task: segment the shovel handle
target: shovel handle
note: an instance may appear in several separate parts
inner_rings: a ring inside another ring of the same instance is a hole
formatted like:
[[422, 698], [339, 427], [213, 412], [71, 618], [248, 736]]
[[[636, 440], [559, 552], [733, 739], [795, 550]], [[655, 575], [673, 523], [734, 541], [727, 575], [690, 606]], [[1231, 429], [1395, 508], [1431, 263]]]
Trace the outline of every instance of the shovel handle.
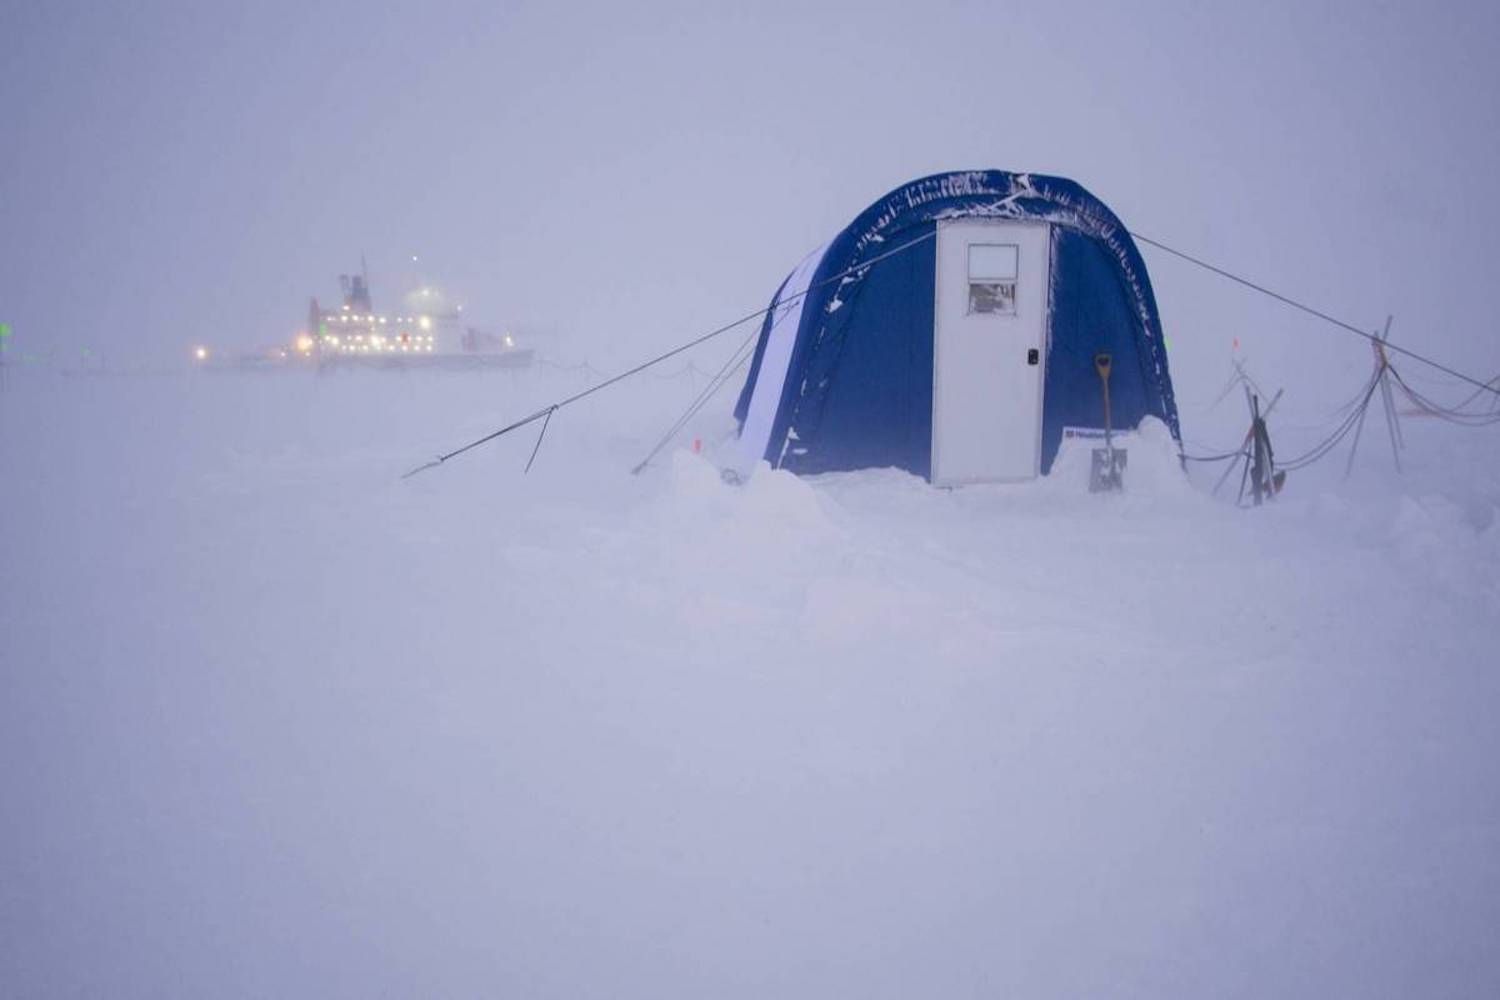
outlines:
[[1112, 453], [1112, 420], [1110, 398], [1109, 383], [1112, 366], [1112, 355], [1106, 352], [1099, 352], [1093, 358], [1095, 368], [1101, 380], [1103, 394], [1104, 414], [1104, 424], [1106, 439], [1106, 446]]

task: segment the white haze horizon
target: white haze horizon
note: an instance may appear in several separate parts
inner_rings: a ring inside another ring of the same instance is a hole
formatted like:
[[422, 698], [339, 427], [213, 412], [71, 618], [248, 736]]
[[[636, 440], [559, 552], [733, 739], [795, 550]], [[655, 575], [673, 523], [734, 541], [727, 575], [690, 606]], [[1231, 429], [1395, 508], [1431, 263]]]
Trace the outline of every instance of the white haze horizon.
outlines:
[[[1083, 183], [1136, 231], [1190, 251], [1373, 331], [1393, 313], [1395, 340], [1484, 378], [1500, 369], [1483, 237], [1500, 226], [1487, 172], [1500, 144], [1499, 72], [1489, 54], [1500, 20], [1494, 5], [1188, 4], [937, 5], [920, 13], [896, 4], [715, 6], [435, 5], [409, 10], [350, 5], [204, 5], [144, 3], [103, 10], [78, 4], [9, 4], [0, 23], [20, 44], [0, 106], [7, 143], [0, 257], [0, 320], [13, 328], [13, 349], [67, 363], [84, 350], [119, 363], [182, 364], [198, 342], [233, 350], [286, 341], [303, 325], [308, 297], [335, 301], [338, 277], [368, 259], [379, 303], [418, 279], [450, 290], [479, 322], [551, 329], [568, 356], [614, 367], [650, 355], [763, 304], [796, 262], [884, 193], [913, 178], [950, 169], [989, 168], [1061, 175]], [[1337, 379], [1368, 361], [1358, 342], [1144, 247], [1175, 359], [1227, 368], [1232, 341], [1281, 378]]]

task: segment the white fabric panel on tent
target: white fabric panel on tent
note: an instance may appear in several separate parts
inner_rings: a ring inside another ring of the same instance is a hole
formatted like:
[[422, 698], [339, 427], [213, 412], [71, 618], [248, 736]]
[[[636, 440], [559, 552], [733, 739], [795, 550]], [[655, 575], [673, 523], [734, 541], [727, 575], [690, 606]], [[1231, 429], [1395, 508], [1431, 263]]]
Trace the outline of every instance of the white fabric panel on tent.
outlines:
[[[825, 244], [804, 258], [788, 279], [772, 310], [773, 320], [740, 436], [733, 468], [742, 477], [747, 476], [765, 455], [783, 391], [792, 352], [800, 326], [803, 307], [810, 284], [829, 246]], [[794, 296], [796, 300], [782, 304]]]

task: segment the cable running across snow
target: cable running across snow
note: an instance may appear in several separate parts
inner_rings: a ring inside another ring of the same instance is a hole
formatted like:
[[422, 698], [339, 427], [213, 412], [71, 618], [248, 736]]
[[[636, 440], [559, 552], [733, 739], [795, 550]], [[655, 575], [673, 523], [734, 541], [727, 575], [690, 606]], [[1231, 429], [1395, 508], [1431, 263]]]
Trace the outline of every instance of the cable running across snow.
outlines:
[[531, 414], [410, 470], [400, 478], [407, 479], [429, 469], [435, 468], [457, 456], [545, 417], [549, 419], [552, 413], [582, 399], [765, 315], [773, 309], [795, 302], [828, 285], [864, 271], [879, 263], [937, 236], [935, 227], [932, 232], [926, 233], [866, 261], [860, 262], [822, 281], [759, 310], [754, 311], [616, 375], [596, 385], [537, 410]]
[[1330, 435], [1301, 455], [1286, 461], [1277, 463], [1277, 467], [1286, 471], [1296, 471], [1312, 464], [1329, 454], [1354, 428], [1361, 423], [1375, 392], [1381, 383], [1379, 373], [1371, 377], [1357, 398], [1357, 403], [1347, 414]]
[[1391, 373], [1404, 394], [1417, 408], [1418, 412], [1462, 426], [1480, 427], [1500, 423], [1500, 408], [1481, 412], [1474, 412], [1464, 408], [1476, 397], [1472, 394], [1465, 402], [1453, 407], [1445, 407], [1433, 401], [1412, 387], [1396, 369], [1391, 368]]
[[747, 361], [753, 353], [758, 331], [752, 331], [683, 413], [642, 460], [632, 470], [632, 474], [638, 474], [643, 471], [662, 449], [666, 447], [687, 424]]
[[1135, 232], [1130, 232], [1131, 236], [1136, 239], [1306, 313], [1362, 338], [1387, 350], [1407, 356], [1476, 387], [1481, 392], [1488, 392], [1500, 397], [1500, 388], [1493, 384], [1496, 380], [1485, 382], [1416, 352], [1384, 341], [1379, 337], [1360, 328], [1241, 276], [1182, 251]]

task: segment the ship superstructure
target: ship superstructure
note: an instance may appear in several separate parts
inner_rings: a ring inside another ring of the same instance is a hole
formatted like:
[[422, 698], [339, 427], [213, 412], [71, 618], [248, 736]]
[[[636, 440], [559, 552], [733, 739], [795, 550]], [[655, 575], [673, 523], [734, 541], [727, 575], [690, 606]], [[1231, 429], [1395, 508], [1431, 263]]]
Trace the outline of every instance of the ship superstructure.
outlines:
[[300, 355], [316, 355], [322, 360], [413, 357], [438, 352], [438, 328], [456, 320], [457, 315], [435, 317], [427, 314], [404, 314], [388, 315], [376, 312], [371, 298], [367, 274], [340, 275], [343, 303], [337, 308], [323, 309], [315, 297], [309, 304], [308, 330], [298, 336], [294, 346]]

